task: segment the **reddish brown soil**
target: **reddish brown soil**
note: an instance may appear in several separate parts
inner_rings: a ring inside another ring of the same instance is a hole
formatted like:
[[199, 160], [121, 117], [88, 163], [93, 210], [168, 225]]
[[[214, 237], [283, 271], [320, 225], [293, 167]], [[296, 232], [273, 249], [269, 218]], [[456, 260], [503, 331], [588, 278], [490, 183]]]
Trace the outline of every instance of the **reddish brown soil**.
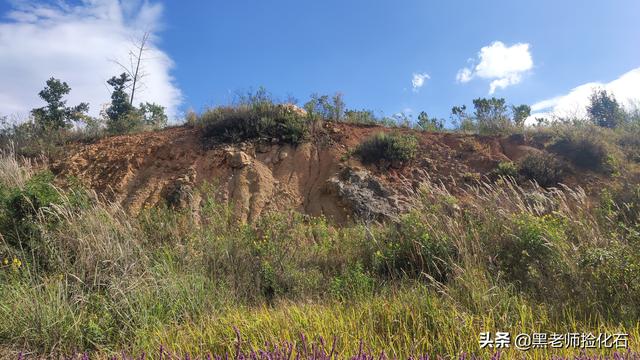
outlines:
[[[187, 184], [194, 189], [205, 182], [216, 184], [218, 199], [236, 204], [236, 215], [242, 220], [250, 221], [266, 211], [292, 209], [313, 215], [323, 214], [338, 220], [347, 218], [350, 212], [333, 192], [326, 190], [327, 181], [346, 167], [357, 169], [365, 168], [355, 157], [346, 155], [365, 138], [379, 132], [393, 130], [375, 126], [360, 126], [344, 124], [326, 124], [323, 132], [312, 141], [296, 146], [265, 143], [219, 144], [208, 145], [196, 128], [178, 127], [157, 131], [105, 138], [92, 144], [70, 147], [66, 158], [56, 161], [52, 168], [61, 176], [72, 175], [98, 193], [117, 201], [133, 212], [162, 202], [177, 184]], [[502, 161], [516, 161], [527, 154], [542, 151], [529, 145], [520, 137], [503, 138], [446, 133], [433, 133], [398, 130], [415, 134], [419, 140], [419, 153], [415, 160], [399, 168], [370, 166], [365, 167], [383, 183], [392, 188], [400, 188], [428, 180], [440, 182], [453, 189], [489, 173]], [[594, 185], [598, 180], [598, 176], [582, 174], [578, 177], [570, 176], [564, 181], [571, 185]], [[233, 164], [231, 157], [242, 150], [245, 164]]]

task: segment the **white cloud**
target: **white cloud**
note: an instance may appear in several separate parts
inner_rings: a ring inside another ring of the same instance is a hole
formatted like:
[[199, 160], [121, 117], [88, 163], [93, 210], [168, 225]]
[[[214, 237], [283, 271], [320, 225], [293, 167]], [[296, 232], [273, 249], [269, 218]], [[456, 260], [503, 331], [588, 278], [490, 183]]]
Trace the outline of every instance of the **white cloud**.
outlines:
[[427, 80], [431, 78], [430, 77], [427, 73], [414, 73], [412, 79], [412, 87], [414, 92], [418, 92], [420, 88], [422, 88]]
[[628, 109], [633, 109], [640, 101], [640, 66], [622, 75], [616, 79], [608, 83], [596, 82], [591, 82], [580, 85], [572, 89], [567, 94], [540, 101], [531, 106], [533, 113], [530, 118], [543, 117], [547, 118], [558, 117], [576, 117], [581, 118], [586, 117], [586, 108], [589, 102], [589, 98], [595, 89], [603, 89], [614, 95], [619, 104]]
[[463, 83], [469, 82], [472, 78], [472, 70], [468, 68], [463, 68], [458, 71], [456, 78], [457, 81]]
[[[30, 109], [44, 105], [37, 94], [45, 85], [45, 81], [52, 76], [67, 82], [72, 89], [67, 104], [74, 105], [80, 102], [89, 102], [91, 115], [97, 115], [103, 106], [110, 101], [110, 90], [105, 81], [123, 70], [111, 60], [129, 63], [128, 53], [132, 45], [132, 40], [139, 37], [146, 30], [158, 30], [163, 6], [143, 0], [84, 0], [78, 5], [71, 5], [66, 2], [59, 1], [54, 5], [21, 1], [15, 3], [13, 10], [6, 14], [6, 20], [0, 23], [0, 108], [0, 114], [22, 113], [27, 114]], [[144, 80], [145, 84], [135, 102], [151, 101], [166, 106], [169, 117], [175, 117], [182, 96], [170, 73], [173, 63], [167, 54], [157, 47], [158, 38], [152, 34], [149, 50], [145, 55], [144, 70], [148, 75]]]
[[498, 40], [489, 45], [481, 48], [478, 54], [478, 58], [472, 61], [477, 63], [477, 65], [460, 69], [456, 76], [456, 80], [461, 83], [466, 83], [477, 77], [486, 80], [491, 80], [490, 84], [489, 93], [492, 94], [498, 89], [503, 89], [509, 86], [521, 83], [523, 74], [533, 68], [533, 60], [529, 49], [530, 45], [525, 43], [518, 43], [511, 46], [507, 46]]

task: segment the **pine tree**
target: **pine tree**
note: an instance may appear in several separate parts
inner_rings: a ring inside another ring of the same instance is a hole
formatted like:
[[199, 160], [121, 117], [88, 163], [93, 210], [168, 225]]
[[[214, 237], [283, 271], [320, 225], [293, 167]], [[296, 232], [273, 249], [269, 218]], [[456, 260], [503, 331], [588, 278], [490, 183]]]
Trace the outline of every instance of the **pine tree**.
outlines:
[[73, 122], [82, 121], [89, 109], [88, 103], [81, 103], [77, 106], [71, 107], [66, 107], [66, 100], [63, 100], [64, 96], [69, 94], [71, 90], [70, 86], [66, 83], [52, 77], [46, 81], [46, 86], [43, 90], [39, 92], [39, 96], [47, 103], [47, 106], [33, 109], [31, 113], [34, 117], [34, 121], [39, 128], [43, 130], [57, 130], [71, 127]]

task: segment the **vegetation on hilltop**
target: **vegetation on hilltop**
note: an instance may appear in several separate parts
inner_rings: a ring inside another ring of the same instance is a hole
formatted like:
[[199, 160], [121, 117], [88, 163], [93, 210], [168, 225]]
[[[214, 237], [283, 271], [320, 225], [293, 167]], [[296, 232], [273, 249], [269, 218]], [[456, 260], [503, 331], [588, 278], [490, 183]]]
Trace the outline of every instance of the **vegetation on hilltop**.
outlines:
[[386, 161], [391, 163], [398, 162], [403, 163], [414, 158], [418, 149], [418, 142], [415, 136], [394, 132], [389, 134], [383, 133], [378, 133], [362, 142], [355, 150], [355, 154], [358, 155], [364, 164], [376, 163], [380, 161]]

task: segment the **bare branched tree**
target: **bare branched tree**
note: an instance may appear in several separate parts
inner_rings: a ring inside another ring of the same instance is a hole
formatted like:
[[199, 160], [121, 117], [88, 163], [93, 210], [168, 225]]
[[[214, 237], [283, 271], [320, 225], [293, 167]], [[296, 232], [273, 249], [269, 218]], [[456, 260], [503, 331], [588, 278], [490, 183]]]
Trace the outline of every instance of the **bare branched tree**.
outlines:
[[134, 97], [137, 90], [144, 86], [143, 79], [148, 75], [144, 70], [144, 61], [147, 60], [144, 55], [149, 50], [148, 46], [148, 42], [151, 32], [147, 31], [138, 39], [132, 41], [133, 48], [129, 50], [129, 64], [126, 65], [116, 60], [111, 60], [121, 67], [125, 73], [127, 73], [132, 80], [130, 87], [131, 92], [130, 95], [130, 104], [133, 105]]

